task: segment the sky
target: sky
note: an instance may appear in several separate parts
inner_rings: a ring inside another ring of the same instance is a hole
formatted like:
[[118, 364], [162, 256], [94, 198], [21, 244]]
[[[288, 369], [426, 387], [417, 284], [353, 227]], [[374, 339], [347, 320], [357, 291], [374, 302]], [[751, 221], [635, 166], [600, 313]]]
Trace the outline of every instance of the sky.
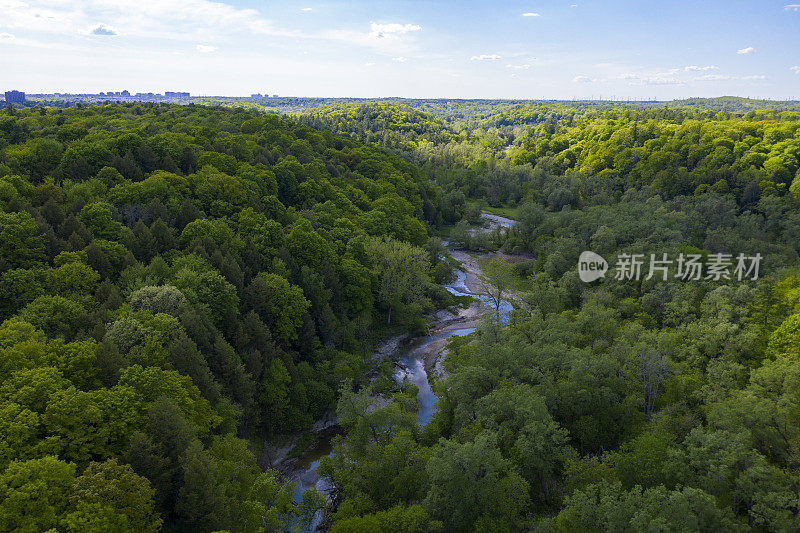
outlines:
[[0, 0], [0, 90], [18, 89], [31, 93], [120, 91], [142, 92], [189, 91], [194, 95], [248, 96], [254, 92], [286, 96], [539, 99], [670, 99], [729, 95], [758, 98], [800, 99], [800, 4], [768, 0], [535, 0], [499, 2], [412, 0], [262, 2], [251, 0]]

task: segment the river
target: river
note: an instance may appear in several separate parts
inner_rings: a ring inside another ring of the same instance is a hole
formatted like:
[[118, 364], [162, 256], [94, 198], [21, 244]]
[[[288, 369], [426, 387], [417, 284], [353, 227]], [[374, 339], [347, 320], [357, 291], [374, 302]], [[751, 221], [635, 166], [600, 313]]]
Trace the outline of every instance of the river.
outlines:
[[[448, 247], [449, 253], [462, 264], [463, 270], [458, 270], [456, 279], [444, 287], [455, 296], [473, 296], [477, 301], [467, 309], [460, 310], [458, 314], [448, 316], [440, 312], [429, 334], [399, 344], [398, 367], [394, 375], [398, 383], [409, 382], [417, 386], [418, 390], [417, 398], [419, 406], [416, 422], [421, 425], [427, 424], [436, 411], [438, 400], [432, 389], [428, 372], [435, 367], [450, 338], [467, 335], [474, 332], [488, 301], [486, 297], [478, 294], [477, 279], [481, 272], [480, 267], [474, 256], [463, 251]], [[294, 498], [299, 502], [305, 490], [314, 486], [323, 495], [328, 488], [327, 480], [320, 478], [317, 470], [321, 458], [331, 453], [331, 439], [340, 432], [337, 426], [330, 426], [317, 433], [315, 445], [306, 450], [294, 466], [290, 479], [296, 483]], [[507, 228], [514, 224], [514, 220], [484, 213], [484, 217], [494, 224]], [[314, 532], [324, 517], [321, 510], [307, 531]], [[501, 315], [506, 317], [512, 308], [510, 303], [502, 302]]]

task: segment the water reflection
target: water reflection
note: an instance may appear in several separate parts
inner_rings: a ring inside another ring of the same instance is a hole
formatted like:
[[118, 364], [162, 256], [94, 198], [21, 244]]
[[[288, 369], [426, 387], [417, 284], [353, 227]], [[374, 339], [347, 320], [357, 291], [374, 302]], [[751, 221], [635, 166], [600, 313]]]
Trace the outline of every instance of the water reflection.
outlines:
[[[425, 359], [434, 343], [457, 336], [464, 336], [476, 331], [474, 327], [452, 329], [419, 338], [403, 348], [398, 360], [399, 366], [394, 375], [398, 383], [402, 383], [406, 380], [418, 387], [417, 399], [419, 406], [417, 417], [417, 423], [422, 426], [428, 423], [437, 409], [438, 399], [432, 389], [425, 366]], [[296, 484], [294, 495], [295, 501], [299, 502], [307, 489], [314, 486], [322, 495], [327, 495], [328, 483], [320, 477], [317, 471], [321, 457], [331, 454], [331, 440], [340, 430], [337, 426], [336, 430], [319, 433], [315, 446], [305, 452], [297, 464], [298, 469], [302, 469], [295, 478]], [[456, 270], [456, 280], [444, 286], [454, 296], [469, 296], [480, 300], [483, 306], [494, 307], [489, 298], [472, 292], [467, 286], [465, 271]], [[511, 302], [503, 301], [500, 307], [501, 320], [507, 323], [512, 308]], [[320, 511], [307, 531], [314, 532], [324, 516]]]
[[407, 381], [417, 386], [419, 390], [417, 396], [419, 407], [417, 418], [418, 424], [423, 425], [429, 422], [436, 409], [438, 399], [433, 392], [424, 363], [424, 358], [432, 344], [438, 341], [456, 336], [463, 336], [474, 332], [476, 328], [461, 328], [423, 337], [407, 349], [399, 359], [400, 368], [394, 374], [395, 379], [400, 383]]

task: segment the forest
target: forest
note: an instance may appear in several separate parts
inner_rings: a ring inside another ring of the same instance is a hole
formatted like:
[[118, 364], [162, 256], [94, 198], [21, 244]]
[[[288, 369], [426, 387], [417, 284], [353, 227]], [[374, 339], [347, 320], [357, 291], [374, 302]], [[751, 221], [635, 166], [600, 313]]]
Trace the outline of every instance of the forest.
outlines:
[[[141, 104], [7, 107], [0, 115], [0, 531], [328, 531], [345, 532], [800, 531], [800, 112], [790, 106], [742, 101], [684, 101], [673, 105], [471, 101], [311, 101], [278, 112], [257, 106]], [[478, 304], [450, 289], [467, 266], [455, 256], [479, 264], [478, 294], [486, 301], [477, 327], [447, 340], [438, 371], [427, 373], [437, 404], [430, 421], [419, 421], [418, 385], [396, 378], [397, 354], [376, 358], [386, 340], [429, 334], [433, 317]], [[578, 278], [578, 257], [589, 249], [612, 263], [620, 256], [762, 256], [760, 276], [627, 279], [608, 274], [589, 284]], [[333, 418], [337, 431], [317, 468], [325, 490], [298, 490], [287, 466], [268, 459], [279, 442], [297, 459], [320, 438], [313, 426]], [[486, 226], [492, 212], [513, 219], [513, 224]]]

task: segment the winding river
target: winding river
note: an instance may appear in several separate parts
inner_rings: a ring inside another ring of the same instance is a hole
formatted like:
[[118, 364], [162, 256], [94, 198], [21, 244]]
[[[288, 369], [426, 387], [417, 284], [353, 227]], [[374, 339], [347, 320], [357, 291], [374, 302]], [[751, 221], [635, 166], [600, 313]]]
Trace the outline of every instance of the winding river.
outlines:
[[[487, 298], [478, 294], [475, 288], [476, 279], [480, 274], [480, 266], [472, 255], [448, 246], [449, 253], [462, 264], [464, 270], [457, 271], [457, 279], [445, 286], [450, 293], [457, 296], [471, 296], [477, 300], [467, 310], [462, 310], [456, 315], [441, 317], [436, 321], [431, 333], [401, 344], [397, 361], [398, 367], [393, 376], [400, 383], [407, 381], [418, 387], [417, 399], [419, 406], [416, 422], [421, 425], [428, 423], [437, 409], [438, 399], [432, 389], [428, 373], [435, 363], [431, 358], [435, 358], [445, 349], [448, 339], [469, 334], [475, 331], [477, 323], [486, 307]], [[313, 487], [325, 495], [329, 484], [316, 472], [321, 458], [331, 453], [331, 439], [340, 431], [338, 426], [331, 426], [317, 433], [315, 445], [306, 450], [293, 467], [290, 479], [296, 483], [294, 499], [299, 502], [305, 490]], [[498, 225], [507, 228], [514, 224], [514, 220], [484, 213], [491, 226]], [[323, 514], [320, 510], [307, 531], [315, 532], [323, 518]], [[505, 301], [501, 307], [501, 314], [505, 316], [511, 311], [511, 305]]]

